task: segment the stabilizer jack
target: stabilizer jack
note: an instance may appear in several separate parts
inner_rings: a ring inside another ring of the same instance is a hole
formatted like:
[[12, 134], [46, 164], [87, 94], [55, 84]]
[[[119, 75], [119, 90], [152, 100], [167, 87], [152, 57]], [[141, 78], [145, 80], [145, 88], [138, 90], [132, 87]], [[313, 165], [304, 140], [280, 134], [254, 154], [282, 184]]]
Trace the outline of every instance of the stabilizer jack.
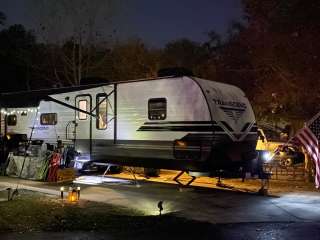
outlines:
[[189, 176], [192, 178], [185, 184], [178, 179], [187, 171], [182, 171], [178, 174], [177, 174], [176, 178], [175, 176], [173, 180], [177, 183], [180, 184], [178, 185], [182, 187], [186, 187], [190, 186], [193, 183], [196, 178], [195, 176]]

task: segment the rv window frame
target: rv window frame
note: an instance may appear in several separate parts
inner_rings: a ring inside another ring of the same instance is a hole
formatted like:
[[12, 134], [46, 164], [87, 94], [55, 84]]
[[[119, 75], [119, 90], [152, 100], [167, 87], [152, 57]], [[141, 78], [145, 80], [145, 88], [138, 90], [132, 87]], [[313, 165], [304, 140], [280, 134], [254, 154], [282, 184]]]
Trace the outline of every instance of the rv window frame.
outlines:
[[[148, 99], [148, 119], [151, 120], [165, 120], [167, 117], [167, 98], [163, 97], [159, 97], [161, 98], [152, 98]], [[164, 100], [165, 104], [165, 114], [164, 118], [158, 119], [153, 119], [151, 118], [150, 109], [150, 102], [153, 101], [161, 101], [159, 100]]]
[[[78, 102], [77, 106], [78, 108], [87, 112], [88, 112], [88, 100], [86, 99], [79, 99]], [[82, 112], [78, 111], [78, 119], [82, 121], [85, 120], [89, 119], [88, 118], [88, 114], [86, 114]], [[85, 110], [81, 108], [80, 107], [80, 102], [82, 102], [82, 101], [86, 102], [86, 108]], [[85, 115], [85, 118], [80, 118], [80, 115], [83, 114]]]
[[[9, 114], [11, 115], [7, 115], [7, 126], [16, 126], [17, 124], [17, 115], [15, 114]], [[14, 124], [11, 123], [10, 118], [13, 117], [15, 118], [15, 120]]]
[[[56, 113], [41, 113], [40, 118], [40, 125], [48, 126], [52, 125], [50, 126], [54, 126], [57, 125], [58, 121], [58, 114]], [[43, 117], [48, 115], [55, 115], [55, 122], [53, 123], [43, 123]]]
[[[100, 93], [96, 95], [96, 110], [95, 108], [96, 112], [96, 129], [99, 130], [106, 130], [108, 127], [108, 105], [109, 101], [108, 96], [106, 93]], [[104, 102], [102, 101], [106, 101], [106, 127], [104, 128], [99, 128], [99, 115], [100, 105]], [[100, 101], [99, 102], [99, 98], [102, 98], [100, 97], [104, 98]]]

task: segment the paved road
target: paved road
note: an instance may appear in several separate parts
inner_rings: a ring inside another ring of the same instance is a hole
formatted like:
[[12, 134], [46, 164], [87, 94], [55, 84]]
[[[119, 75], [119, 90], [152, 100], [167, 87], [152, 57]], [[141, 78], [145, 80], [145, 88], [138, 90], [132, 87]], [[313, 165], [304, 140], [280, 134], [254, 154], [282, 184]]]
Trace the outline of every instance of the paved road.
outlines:
[[[212, 223], [254, 223], [267, 222], [271, 223], [276, 222], [295, 222], [299, 223], [310, 222], [320, 222], [320, 192], [305, 192], [286, 194], [279, 197], [265, 196], [258, 196], [257, 194], [217, 189], [207, 189], [197, 187], [180, 191], [176, 185], [140, 181], [140, 188], [129, 181], [120, 181], [109, 178], [110, 181], [101, 185], [81, 185], [81, 198], [83, 199], [102, 202], [134, 208], [142, 211], [146, 214], [154, 215], [158, 214], [157, 203], [164, 200], [164, 213], [172, 213], [176, 215]], [[20, 187], [32, 190], [41, 191], [47, 193], [60, 195], [59, 186], [55, 185], [47, 185], [43, 183], [30, 181], [20, 180]], [[0, 188], [10, 186], [15, 188], [16, 179], [0, 177]]]
[[[213, 225], [204, 232], [199, 233], [198, 239], [209, 239], [242, 240], [288, 240], [286, 239], [295, 240], [316, 240], [320, 239], [320, 223], [243, 223], [241, 224], [233, 224]], [[21, 234], [17, 233], [0, 234], [1, 240], [54, 240], [58, 239], [63, 240], [111, 240], [115, 239], [107, 234], [109, 233], [101, 232], [62, 232], [58, 233], [54, 232], [43, 232], [41, 233], [25, 233]], [[173, 236], [163, 234], [159, 235], [159, 234], [150, 233], [150, 235], [138, 236], [134, 238], [129, 235], [127, 239], [176, 239], [174, 240], [181, 239], [194, 239], [185, 235]]]

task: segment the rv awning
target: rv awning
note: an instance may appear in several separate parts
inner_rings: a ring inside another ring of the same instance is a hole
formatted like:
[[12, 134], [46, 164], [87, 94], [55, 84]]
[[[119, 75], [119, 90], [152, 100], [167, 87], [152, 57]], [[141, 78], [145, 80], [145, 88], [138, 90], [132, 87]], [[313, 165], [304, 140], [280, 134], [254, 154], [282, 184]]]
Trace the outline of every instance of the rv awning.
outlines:
[[0, 101], [0, 107], [3, 108], [14, 108], [21, 107], [19, 108], [32, 107], [37, 107], [39, 104], [41, 100], [42, 100], [49, 95], [45, 95], [41, 96], [27, 93], [19, 94], [1, 94]]
[[68, 92], [77, 91], [85, 89], [88, 89], [101, 86], [106, 84], [99, 84], [95, 85], [91, 85], [72, 87], [56, 88], [52, 89], [40, 90], [28, 91], [9, 93], [4, 93], [0, 94], [0, 108], [16, 108], [33, 107], [37, 107], [39, 104], [41, 100], [47, 101], [51, 101], [52, 99], [50, 95]]

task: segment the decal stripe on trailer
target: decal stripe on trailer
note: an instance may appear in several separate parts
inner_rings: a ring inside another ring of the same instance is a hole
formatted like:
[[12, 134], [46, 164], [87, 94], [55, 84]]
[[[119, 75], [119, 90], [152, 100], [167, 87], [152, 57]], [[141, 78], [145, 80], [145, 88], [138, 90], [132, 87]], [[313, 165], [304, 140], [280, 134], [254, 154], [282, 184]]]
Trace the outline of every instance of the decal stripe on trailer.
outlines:
[[[145, 122], [143, 126], [142, 126], [136, 131], [178, 131], [199, 132], [210, 132], [214, 131], [216, 133], [223, 133], [226, 131], [220, 126], [219, 126], [217, 122], [213, 121], [165, 121], [161, 122]], [[226, 122], [222, 121], [221, 123], [231, 132], [235, 132], [233, 130]], [[246, 123], [241, 132], [245, 132], [248, 128], [250, 125], [250, 123]], [[249, 131], [250, 133], [255, 132], [256, 132], [257, 129], [254, 125]], [[179, 124], [187, 124], [185, 125], [177, 125]], [[156, 126], [151, 126], [151, 125], [155, 125]]]
[[197, 126], [142, 126], [136, 131], [179, 131], [198, 132], [209, 132], [216, 131], [223, 132], [223, 129], [219, 126], [203, 126], [199, 125]]
[[155, 125], [172, 124], [203, 124], [207, 125], [216, 124], [218, 123], [214, 121], [164, 121], [160, 122], [145, 122], [144, 125]]

